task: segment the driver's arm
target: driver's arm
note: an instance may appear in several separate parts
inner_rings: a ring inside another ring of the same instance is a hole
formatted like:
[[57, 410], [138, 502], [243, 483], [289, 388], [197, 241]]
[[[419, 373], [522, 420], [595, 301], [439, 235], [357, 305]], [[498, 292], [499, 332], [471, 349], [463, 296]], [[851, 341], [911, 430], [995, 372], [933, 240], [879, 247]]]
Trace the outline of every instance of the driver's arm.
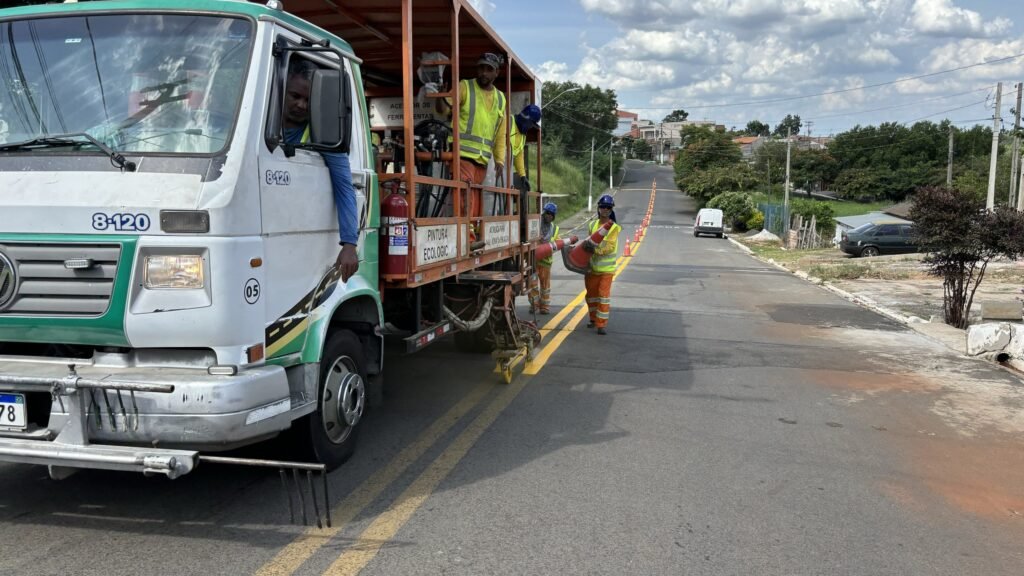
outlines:
[[342, 246], [337, 262], [342, 270], [342, 280], [346, 281], [358, 270], [358, 259], [356, 248], [359, 237], [359, 220], [356, 193], [353, 185], [348, 154], [332, 153], [323, 153], [323, 158], [329, 170], [339, 227], [339, 242]]

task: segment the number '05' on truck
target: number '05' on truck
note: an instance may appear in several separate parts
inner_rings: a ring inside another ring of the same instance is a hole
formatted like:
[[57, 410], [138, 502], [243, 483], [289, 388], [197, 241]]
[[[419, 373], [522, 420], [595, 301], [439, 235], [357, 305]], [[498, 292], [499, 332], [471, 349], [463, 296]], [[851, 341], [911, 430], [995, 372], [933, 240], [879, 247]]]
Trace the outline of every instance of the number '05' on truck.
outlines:
[[[338, 3], [315, 0], [258, 3], [223, 0], [151, 0], [53, 4], [0, 10], [0, 67], [6, 83], [0, 93], [0, 461], [47, 465], [55, 478], [86, 467], [179, 477], [218, 453], [284, 435], [296, 460], [332, 470], [353, 453], [365, 411], [380, 400], [385, 363], [383, 338], [400, 338], [409, 354], [451, 334], [462, 351], [492, 351], [507, 379], [514, 359], [531, 353], [539, 338], [533, 325], [516, 317], [514, 304], [535, 264], [541, 196], [528, 186], [510, 187], [512, 161], [492, 180], [473, 184], [460, 177], [460, 80], [473, 79], [481, 52], [501, 55], [494, 86], [502, 98], [504, 120], [538, 98], [533, 74], [464, 0], [378, 0]], [[532, 189], [541, 190], [539, 129], [525, 135]], [[339, 253], [355, 245], [359, 270], [345, 279]], [[301, 72], [303, 83], [296, 89], [291, 77]]]

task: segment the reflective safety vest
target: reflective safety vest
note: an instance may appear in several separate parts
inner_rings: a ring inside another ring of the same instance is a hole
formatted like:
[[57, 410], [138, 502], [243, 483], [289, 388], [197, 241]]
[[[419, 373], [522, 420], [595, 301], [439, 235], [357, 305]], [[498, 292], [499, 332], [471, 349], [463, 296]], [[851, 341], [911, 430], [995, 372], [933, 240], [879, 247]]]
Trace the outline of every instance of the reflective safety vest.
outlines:
[[501, 121], [505, 115], [505, 96], [498, 90], [493, 87], [494, 99], [491, 109], [484, 105], [483, 95], [478, 101], [477, 96], [478, 86], [475, 80], [461, 80], [467, 86], [468, 102], [460, 103], [459, 122], [460, 156], [485, 166], [492, 159], [494, 144], [494, 139]]
[[[595, 251], [590, 260], [591, 273], [602, 274], [613, 274], [615, 270], [618, 250], [617, 241], [618, 235], [622, 228], [615, 222], [611, 227], [601, 243]], [[595, 233], [602, 225], [599, 220], [595, 219], [589, 224], [589, 230], [591, 235]]]
[[[541, 266], [551, 267], [553, 264], [553, 253], [547, 257], [538, 261], [536, 265]], [[556, 224], [552, 223], [553, 228], [553, 232], [551, 238], [547, 241], [553, 242], [559, 239], [559, 228]]]
[[306, 127], [301, 137], [300, 144], [308, 144], [310, 140], [310, 125], [307, 123]]
[[524, 177], [526, 176], [525, 163], [523, 154], [526, 146], [526, 136], [520, 132], [514, 120], [511, 124], [510, 140], [512, 156], [512, 162], [514, 170], [514, 174]]

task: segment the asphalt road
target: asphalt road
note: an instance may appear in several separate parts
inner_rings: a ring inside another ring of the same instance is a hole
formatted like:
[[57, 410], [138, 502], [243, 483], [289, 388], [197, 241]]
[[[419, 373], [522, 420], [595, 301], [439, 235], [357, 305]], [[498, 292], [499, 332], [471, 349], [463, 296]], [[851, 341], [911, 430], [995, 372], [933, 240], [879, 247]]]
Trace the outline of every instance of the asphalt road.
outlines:
[[[555, 317], [540, 358], [504, 386], [488, 357], [461, 354], [445, 341], [411, 357], [389, 356], [386, 407], [370, 414], [358, 454], [329, 478], [335, 518], [348, 520], [328, 532], [291, 526], [277, 475], [257, 470], [206, 467], [175, 481], [93, 471], [51, 482], [42, 468], [0, 465], [0, 574], [370, 574], [708, 574], [1019, 575], [1024, 559], [1024, 451], [1020, 379], [998, 368], [962, 359], [912, 331], [746, 255], [726, 240], [691, 236], [695, 205], [671, 185], [671, 170], [632, 162], [616, 198], [618, 219], [630, 237], [646, 211], [655, 178], [659, 186], [649, 232], [614, 284], [608, 336], [588, 330], [575, 308]], [[578, 297], [584, 282], [555, 263], [555, 314]]]

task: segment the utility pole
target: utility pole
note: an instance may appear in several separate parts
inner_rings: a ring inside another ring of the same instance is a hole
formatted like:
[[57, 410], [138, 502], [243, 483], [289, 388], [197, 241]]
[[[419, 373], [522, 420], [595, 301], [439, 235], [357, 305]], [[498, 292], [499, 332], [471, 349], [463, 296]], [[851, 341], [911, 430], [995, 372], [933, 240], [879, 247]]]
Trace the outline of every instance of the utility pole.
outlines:
[[954, 128], [951, 124], [949, 132], [948, 157], [947, 162], [947, 177], [946, 182], [947, 188], [952, 188], [953, 161], [954, 151]]
[[[1019, 170], [1018, 192], [1024, 189], [1024, 169]], [[1017, 210], [1020, 211], [1024, 210], [1024, 194], [1018, 194], [1017, 201]], [[1024, 156], [1023, 154], [1019, 160], [1019, 166], [1024, 165]]]
[[787, 128], [786, 170], [784, 189], [784, 212], [783, 217], [787, 219], [784, 229], [787, 232], [789, 228], [788, 216], [789, 212], [789, 200], [790, 178], [791, 145], [791, 128]]
[[590, 177], [589, 181], [588, 204], [588, 212], [592, 212], [593, 209], [592, 204], [593, 178], [594, 150], [594, 137], [592, 137], [592, 142], [590, 164]]
[[994, 210], [996, 175], [1001, 115], [1001, 96], [1002, 84], [1000, 81], [997, 85], [994, 113], [993, 138], [991, 154], [989, 179], [988, 183], [986, 205], [987, 210]]
[[613, 177], [613, 162], [614, 158], [612, 146], [612, 142], [609, 142], [609, 149], [608, 153], [609, 161], [609, 189], [614, 188]]
[[1017, 175], [1020, 168], [1019, 157], [1018, 153], [1019, 147], [1019, 143], [1018, 132], [1020, 128], [1020, 124], [1022, 99], [1022, 89], [1024, 85], [1017, 83], [1017, 92], [1016, 105], [1014, 110], [1015, 114], [1015, 118], [1012, 145], [1011, 162], [1011, 176], [1009, 186], [1008, 206], [1014, 206], [1016, 203], [1016, 198], [1019, 191], [1016, 186], [1017, 184]]

